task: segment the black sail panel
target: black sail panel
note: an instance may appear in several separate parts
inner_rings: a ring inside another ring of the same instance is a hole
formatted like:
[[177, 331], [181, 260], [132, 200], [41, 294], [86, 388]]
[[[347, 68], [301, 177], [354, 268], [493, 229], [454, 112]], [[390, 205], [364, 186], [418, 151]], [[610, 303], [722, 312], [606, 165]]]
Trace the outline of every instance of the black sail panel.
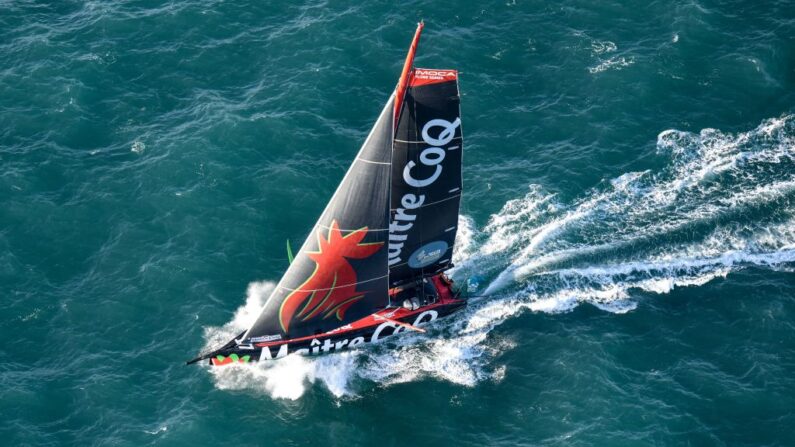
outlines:
[[418, 69], [414, 70], [399, 116], [393, 148], [388, 250], [389, 282], [391, 287], [449, 268], [456, 234], [461, 191], [462, 138], [457, 74], [455, 70]]
[[254, 343], [306, 336], [328, 331], [356, 320], [385, 307], [388, 303], [387, 237], [388, 231], [389, 186], [394, 116], [394, 94], [386, 104], [370, 134], [328, 205], [270, 297], [255, 323], [245, 334], [242, 341]]

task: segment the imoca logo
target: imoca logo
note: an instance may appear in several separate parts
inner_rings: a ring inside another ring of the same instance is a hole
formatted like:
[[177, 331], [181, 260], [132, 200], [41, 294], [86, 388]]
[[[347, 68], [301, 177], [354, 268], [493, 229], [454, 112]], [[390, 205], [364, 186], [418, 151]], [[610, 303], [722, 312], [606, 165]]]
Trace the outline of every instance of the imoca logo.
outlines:
[[444, 255], [448, 249], [448, 244], [444, 241], [435, 241], [418, 248], [409, 258], [408, 263], [411, 268], [422, 268], [432, 264], [439, 260]]

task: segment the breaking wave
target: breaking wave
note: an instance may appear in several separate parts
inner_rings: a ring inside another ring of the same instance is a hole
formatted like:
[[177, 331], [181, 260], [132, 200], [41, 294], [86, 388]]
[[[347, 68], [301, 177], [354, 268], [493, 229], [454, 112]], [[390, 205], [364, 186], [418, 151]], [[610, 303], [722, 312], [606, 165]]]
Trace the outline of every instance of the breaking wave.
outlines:
[[[451, 318], [435, 323], [427, 335], [406, 334], [362, 350], [314, 358], [292, 356], [275, 362], [210, 369], [217, 386], [222, 389], [259, 389], [274, 398], [299, 399], [313, 383], [320, 383], [337, 398], [351, 398], [369, 388], [429, 378], [470, 386], [486, 380], [500, 380], [505, 372], [496, 357], [514, 345], [490, 332], [498, 325], [523, 311], [565, 313], [586, 302], [607, 312], [622, 313], [635, 309], [639, 295], [667, 293], [678, 287], [698, 286], [745, 268], [792, 270], [795, 263], [795, 115], [767, 120], [751, 131], [733, 134], [707, 128], [696, 134], [668, 129], [658, 135], [657, 152], [670, 160], [661, 171], [630, 172], [604, 183], [570, 203], [534, 184], [523, 197], [509, 201], [480, 228], [471, 217], [461, 215], [452, 275], [467, 287], [469, 294], [488, 296], [472, 299], [467, 309]], [[249, 326], [274, 284], [267, 282], [250, 284], [246, 304], [238, 310], [233, 320], [221, 328], [206, 328], [207, 346], [223, 343]]]

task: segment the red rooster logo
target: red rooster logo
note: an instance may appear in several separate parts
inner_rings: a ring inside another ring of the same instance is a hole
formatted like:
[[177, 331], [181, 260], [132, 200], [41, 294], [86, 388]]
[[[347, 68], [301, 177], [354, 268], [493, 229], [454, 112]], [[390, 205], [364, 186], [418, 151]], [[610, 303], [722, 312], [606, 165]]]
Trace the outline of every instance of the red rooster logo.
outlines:
[[305, 321], [320, 316], [325, 319], [335, 315], [338, 320], [342, 320], [347, 309], [353, 304], [365, 296], [356, 290], [357, 274], [347, 259], [364, 259], [376, 253], [384, 243], [361, 243], [367, 234], [369, 228], [363, 227], [343, 236], [337, 222], [333, 220], [329, 229], [327, 239], [323, 238], [320, 228], [317, 232], [318, 244], [318, 252], [307, 252], [307, 254], [316, 264], [313, 274], [300, 286], [289, 294], [282, 303], [279, 312], [279, 320], [283, 331], [287, 333], [290, 323], [296, 318]]

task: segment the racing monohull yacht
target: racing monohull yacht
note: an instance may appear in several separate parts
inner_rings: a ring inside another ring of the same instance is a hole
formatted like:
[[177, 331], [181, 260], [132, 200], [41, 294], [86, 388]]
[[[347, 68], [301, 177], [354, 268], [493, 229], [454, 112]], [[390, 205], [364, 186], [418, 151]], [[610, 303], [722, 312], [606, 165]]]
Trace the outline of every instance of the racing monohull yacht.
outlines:
[[250, 328], [223, 346], [201, 355], [188, 363], [209, 360], [213, 366], [276, 359], [292, 353], [316, 355], [349, 349], [409, 330], [423, 331], [418, 327], [463, 308], [467, 303], [457, 295], [444, 272], [452, 267], [451, 260], [457, 229], [462, 183], [462, 139], [457, 70], [414, 68], [413, 63], [423, 26], [419, 23], [397, 85], [345, 176], [304, 243]]

